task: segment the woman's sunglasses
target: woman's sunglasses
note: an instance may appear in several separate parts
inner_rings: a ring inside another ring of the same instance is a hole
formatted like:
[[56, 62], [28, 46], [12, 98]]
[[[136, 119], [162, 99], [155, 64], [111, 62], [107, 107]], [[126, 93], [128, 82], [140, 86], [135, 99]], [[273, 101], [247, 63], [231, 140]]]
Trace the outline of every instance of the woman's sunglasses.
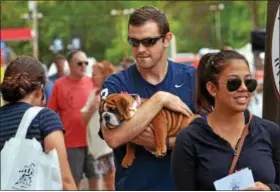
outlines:
[[87, 67], [88, 65], [88, 61], [79, 61], [81, 62], [77, 62], [78, 67], [79, 66], [82, 66], [84, 63]]
[[[228, 79], [227, 82], [227, 88], [229, 92], [232, 92], [238, 90], [242, 83], [242, 80], [239, 78], [235, 78], [233, 79]], [[248, 91], [251, 92], [255, 91], [255, 90], [257, 86], [257, 81], [254, 79], [245, 79], [244, 81]]]
[[159, 40], [164, 37], [166, 36], [162, 35], [161, 36], [149, 38], [147, 38], [140, 40], [133, 38], [128, 37], [128, 43], [133, 47], [138, 47], [140, 44], [140, 42], [143, 46], [148, 47], [155, 45], [157, 42]]

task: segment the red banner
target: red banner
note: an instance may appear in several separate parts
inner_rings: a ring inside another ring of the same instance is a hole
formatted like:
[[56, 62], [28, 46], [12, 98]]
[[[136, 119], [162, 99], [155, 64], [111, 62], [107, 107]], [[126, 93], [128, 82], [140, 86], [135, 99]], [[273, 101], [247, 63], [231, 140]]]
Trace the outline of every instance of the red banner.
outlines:
[[29, 28], [9, 28], [5, 29], [1, 29], [1, 40], [4, 41], [19, 41], [32, 40], [33, 38], [33, 34], [31, 29]]

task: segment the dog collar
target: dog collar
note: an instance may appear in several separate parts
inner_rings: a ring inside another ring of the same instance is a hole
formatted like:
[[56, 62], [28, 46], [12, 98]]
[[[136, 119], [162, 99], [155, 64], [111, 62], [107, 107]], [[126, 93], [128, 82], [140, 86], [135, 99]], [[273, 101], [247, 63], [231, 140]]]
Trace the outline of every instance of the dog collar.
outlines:
[[135, 98], [137, 106], [136, 107], [138, 108], [140, 106], [141, 102], [140, 96], [137, 94], [129, 94]]

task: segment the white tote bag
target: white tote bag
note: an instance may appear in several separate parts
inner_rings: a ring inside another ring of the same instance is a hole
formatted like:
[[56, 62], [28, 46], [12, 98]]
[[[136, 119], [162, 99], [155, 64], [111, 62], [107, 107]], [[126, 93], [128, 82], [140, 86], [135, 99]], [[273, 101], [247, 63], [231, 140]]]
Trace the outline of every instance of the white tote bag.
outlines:
[[43, 107], [31, 107], [25, 112], [15, 136], [6, 142], [1, 152], [1, 190], [62, 190], [62, 184], [60, 168], [57, 153], [55, 149], [48, 153], [44, 153], [41, 145], [35, 138], [31, 139], [25, 139], [27, 131], [30, 124], [35, 117]]

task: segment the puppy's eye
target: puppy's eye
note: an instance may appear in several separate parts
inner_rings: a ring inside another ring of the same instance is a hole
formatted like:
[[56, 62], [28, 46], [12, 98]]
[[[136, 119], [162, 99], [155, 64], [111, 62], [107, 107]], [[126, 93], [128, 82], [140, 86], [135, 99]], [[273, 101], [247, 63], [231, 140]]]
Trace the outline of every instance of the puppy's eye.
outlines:
[[112, 107], [110, 110], [109, 108], [109, 112], [118, 112], [116, 108], [113, 109]]

